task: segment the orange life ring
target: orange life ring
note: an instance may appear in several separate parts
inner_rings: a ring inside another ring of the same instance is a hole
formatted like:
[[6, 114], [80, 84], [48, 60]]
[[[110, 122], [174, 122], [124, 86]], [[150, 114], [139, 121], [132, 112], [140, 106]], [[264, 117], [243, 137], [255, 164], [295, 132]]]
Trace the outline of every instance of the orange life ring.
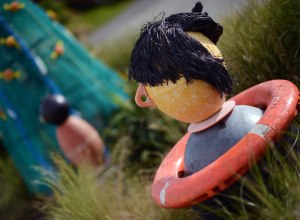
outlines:
[[297, 107], [299, 96], [299, 89], [292, 83], [285, 80], [272, 80], [257, 85], [246, 90], [232, 98], [238, 105], [248, 105], [266, 109], [262, 117], [252, 130], [246, 135], [234, 146], [218, 159], [201, 170], [189, 176], [184, 177], [184, 156], [186, 145], [191, 133], [186, 133], [182, 138], [170, 151], [161, 164], [156, 173], [153, 183], [151, 193], [156, 203], [165, 208], [180, 208], [196, 204], [210, 198], [228, 187], [240, 178], [240, 176], [245, 174], [253, 163], [261, 158], [268, 147], [270, 142], [276, 141], [280, 135], [290, 124], [297, 113]]

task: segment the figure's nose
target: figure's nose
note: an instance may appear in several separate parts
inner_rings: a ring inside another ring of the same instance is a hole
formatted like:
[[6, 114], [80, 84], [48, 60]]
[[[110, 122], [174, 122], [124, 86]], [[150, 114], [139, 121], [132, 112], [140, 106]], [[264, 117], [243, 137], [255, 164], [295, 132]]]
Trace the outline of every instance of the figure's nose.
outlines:
[[155, 103], [153, 101], [148, 95], [144, 85], [143, 84], [139, 84], [139, 85], [137, 89], [135, 97], [135, 101], [138, 106], [143, 108], [148, 107], [156, 107]]

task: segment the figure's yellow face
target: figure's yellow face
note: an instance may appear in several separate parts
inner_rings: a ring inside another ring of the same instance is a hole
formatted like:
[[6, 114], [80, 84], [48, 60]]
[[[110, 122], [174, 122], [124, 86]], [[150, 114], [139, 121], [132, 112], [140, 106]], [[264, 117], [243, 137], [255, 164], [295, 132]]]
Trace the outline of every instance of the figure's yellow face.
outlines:
[[[170, 82], [161, 86], [150, 87], [146, 86], [145, 88], [147, 95], [151, 101], [153, 103], [163, 112], [171, 117], [183, 122], [194, 123], [200, 122], [208, 118], [220, 110], [225, 100], [225, 95], [221, 96], [211, 85], [201, 80], [194, 80], [192, 84], [187, 84], [183, 77], [174, 84]], [[222, 58], [221, 52], [214, 43], [210, 41], [207, 37], [200, 33], [192, 32], [188, 32], [187, 34], [198, 41], [215, 57]], [[147, 106], [142, 106], [140, 101], [138, 104], [143, 107]]]

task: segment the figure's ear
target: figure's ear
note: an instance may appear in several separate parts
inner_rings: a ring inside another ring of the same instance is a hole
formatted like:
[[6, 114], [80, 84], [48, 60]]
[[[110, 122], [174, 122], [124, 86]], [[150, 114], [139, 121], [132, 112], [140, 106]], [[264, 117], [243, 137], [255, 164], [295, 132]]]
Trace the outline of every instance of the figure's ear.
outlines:
[[139, 84], [138, 88], [137, 89], [135, 97], [135, 101], [138, 106], [143, 108], [148, 107], [156, 107], [156, 105], [150, 97], [149, 97], [144, 85], [143, 84]]

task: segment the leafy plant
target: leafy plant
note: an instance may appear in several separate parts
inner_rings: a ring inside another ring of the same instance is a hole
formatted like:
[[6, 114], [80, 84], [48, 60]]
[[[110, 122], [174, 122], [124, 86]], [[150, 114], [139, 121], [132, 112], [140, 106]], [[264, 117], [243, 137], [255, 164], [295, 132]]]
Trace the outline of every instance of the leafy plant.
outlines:
[[[186, 124], [181, 123], [172, 119], [155, 109], [143, 109], [139, 107], [131, 100], [132, 106], [131, 108], [123, 109], [112, 118], [103, 135], [110, 147], [111, 147], [114, 161], [126, 170], [133, 172], [150, 169], [151, 170], [159, 165], [165, 153], [180, 139], [187, 128]], [[134, 94], [136, 86], [133, 86], [131, 93], [131, 97], [134, 97]]]

